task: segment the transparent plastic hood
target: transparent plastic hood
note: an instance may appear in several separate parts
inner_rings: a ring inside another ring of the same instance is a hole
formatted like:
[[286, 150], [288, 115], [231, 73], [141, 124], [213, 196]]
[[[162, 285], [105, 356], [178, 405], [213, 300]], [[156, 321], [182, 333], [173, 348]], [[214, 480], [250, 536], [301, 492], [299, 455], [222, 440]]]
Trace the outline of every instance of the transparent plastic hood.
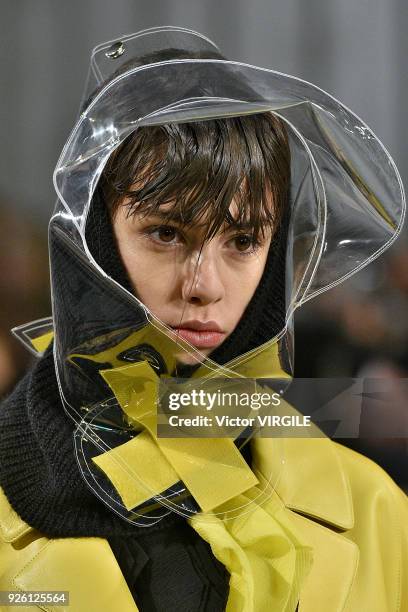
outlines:
[[270, 70], [235, 62], [213, 59], [181, 59], [138, 66], [116, 76], [112, 76], [120, 67], [115, 61], [123, 63], [141, 52], [152, 52], [170, 45], [178, 49], [209, 51], [210, 42], [199, 34], [176, 29], [157, 29], [123, 39], [123, 55], [118, 58], [105, 57], [112, 45], [98, 47], [92, 57], [93, 73], [103, 80], [113, 78], [89, 98], [90, 103], [81, 115], [59, 159], [54, 176], [55, 186], [62, 205], [83, 235], [89, 206], [97, 181], [110, 154], [132, 132], [140, 126], [190, 121], [271, 111], [283, 118], [287, 123], [292, 142], [292, 221], [291, 226], [293, 282], [288, 306], [292, 307], [339, 282], [371, 261], [395, 238], [401, 226], [405, 204], [401, 180], [391, 157], [370, 129], [342, 104], [320, 89], [302, 80]]
[[[182, 353], [201, 366], [193, 377], [224, 377], [283, 378], [291, 374], [292, 346], [290, 323], [293, 311], [305, 301], [338, 284], [368, 264], [393, 242], [402, 227], [405, 205], [402, 184], [393, 160], [371, 130], [341, 103], [314, 85], [275, 71], [217, 58], [218, 48], [202, 35], [179, 28], [155, 28], [97, 47], [93, 53], [83, 109], [55, 167], [54, 182], [59, 201], [50, 223], [50, 252], [56, 368], [65, 409], [78, 424], [76, 436], [78, 457], [85, 479], [103, 500], [130, 521], [157, 521], [160, 506], [189, 515], [204, 506], [188, 496], [188, 486], [180, 480], [159, 491], [136, 475], [125, 459], [121, 469], [149, 492], [137, 506], [148, 510], [137, 515], [123, 501], [92, 459], [135, 439], [127, 411], [142, 384], [145, 399], [151, 405], [153, 400], [144, 386], [157, 378], [174, 376]], [[139, 127], [254, 114], [269, 111], [282, 119], [287, 127], [291, 152], [290, 222], [286, 251], [286, 323], [277, 335], [275, 330], [269, 342], [221, 367], [188, 343], [181, 340], [139, 300], [107, 275], [90, 254], [85, 235], [91, 201], [104, 166], [114, 150]], [[208, 57], [184, 58], [135, 66], [133, 60], [165, 49], [174, 49]], [[148, 427], [142, 419], [138, 424], [144, 433]], [[149, 514], [153, 499], [156, 515]]]

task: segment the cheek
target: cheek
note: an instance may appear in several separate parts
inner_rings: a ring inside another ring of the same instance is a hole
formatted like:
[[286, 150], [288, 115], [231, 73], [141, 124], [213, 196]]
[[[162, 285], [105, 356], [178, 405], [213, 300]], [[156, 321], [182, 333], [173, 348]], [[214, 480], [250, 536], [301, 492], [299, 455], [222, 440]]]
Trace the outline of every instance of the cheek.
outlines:
[[251, 300], [258, 286], [263, 274], [267, 257], [267, 249], [266, 252], [258, 256], [241, 268], [233, 275], [229, 275], [227, 283], [228, 309], [233, 324], [237, 323]]
[[240, 293], [243, 297], [251, 299], [262, 277], [265, 267], [267, 253], [256, 256], [244, 265], [236, 272], [235, 285], [239, 287]]
[[166, 302], [170, 294], [172, 283], [172, 276], [166, 268], [158, 265], [154, 258], [150, 256], [141, 248], [133, 247], [129, 249], [125, 246], [121, 246], [120, 251], [121, 257], [136, 294], [139, 299], [150, 309]]
[[134, 235], [129, 236], [118, 228], [115, 232], [117, 239], [118, 249], [124, 266], [126, 270], [136, 295], [145, 306], [160, 318], [165, 315], [165, 311], [172, 297], [175, 285], [175, 268], [174, 263], [171, 259], [158, 256], [149, 249], [142, 238], [136, 239]]

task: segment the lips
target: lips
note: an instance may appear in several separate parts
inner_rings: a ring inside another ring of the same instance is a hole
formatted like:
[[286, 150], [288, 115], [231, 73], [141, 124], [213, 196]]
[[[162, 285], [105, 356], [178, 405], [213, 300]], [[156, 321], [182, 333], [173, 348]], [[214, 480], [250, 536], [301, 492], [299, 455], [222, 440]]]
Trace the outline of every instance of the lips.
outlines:
[[219, 345], [224, 339], [226, 335], [215, 321], [209, 321], [205, 322], [196, 320], [183, 322], [180, 326], [172, 326], [178, 337], [184, 339], [197, 348], [213, 348]]

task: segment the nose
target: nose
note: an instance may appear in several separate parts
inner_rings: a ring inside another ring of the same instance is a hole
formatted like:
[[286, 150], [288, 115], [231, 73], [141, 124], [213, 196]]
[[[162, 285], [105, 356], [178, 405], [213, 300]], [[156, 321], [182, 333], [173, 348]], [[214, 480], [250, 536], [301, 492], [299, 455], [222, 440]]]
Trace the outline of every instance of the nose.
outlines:
[[185, 263], [185, 272], [182, 283], [182, 298], [186, 303], [200, 305], [206, 305], [220, 301], [225, 296], [225, 288], [221, 273], [219, 256], [217, 264], [217, 256], [216, 249], [210, 242], [205, 245], [194, 253]]

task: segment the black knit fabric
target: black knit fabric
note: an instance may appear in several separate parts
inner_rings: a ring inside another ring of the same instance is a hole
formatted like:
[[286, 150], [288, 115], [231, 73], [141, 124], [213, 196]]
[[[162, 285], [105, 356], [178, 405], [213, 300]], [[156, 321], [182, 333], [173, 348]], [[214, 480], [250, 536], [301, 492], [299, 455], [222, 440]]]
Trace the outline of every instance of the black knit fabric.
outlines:
[[[52, 351], [50, 349], [19, 384], [11, 395], [2, 403], [0, 413], [0, 483], [14, 509], [29, 524], [50, 537], [123, 535], [142, 533], [144, 528], [135, 526], [121, 519], [107, 508], [91, 491], [81, 477], [74, 454], [73, 441], [74, 424], [63, 410], [56, 380]], [[173, 525], [182, 520], [178, 515], [172, 514], [157, 525], [149, 527], [152, 532], [163, 524]]]
[[[197, 612], [206, 610], [210, 612], [221, 612], [225, 609], [228, 597], [229, 574], [223, 565], [215, 559], [208, 544], [198, 536], [188, 523], [184, 522], [173, 528], [167, 528], [133, 538], [116, 537], [109, 540], [110, 544], [125, 577], [139, 609], [144, 612], [180, 612]], [[160, 585], [161, 588], [145, 588], [147, 585]]]
[[[0, 483], [13, 508], [29, 524], [50, 537], [100, 536], [108, 539], [130, 589], [141, 612], [171, 612], [182, 609], [188, 612], [223, 612], [227, 603], [229, 575], [224, 567], [213, 555], [210, 547], [181, 516], [172, 514], [153, 527], [143, 528], [128, 523], [109, 510], [92, 492], [81, 478], [73, 451], [73, 424], [63, 410], [56, 380], [52, 352], [50, 349], [3, 404], [0, 411]], [[235, 331], [211, 356], [217, 363], [224, 363], [266, 341], [284, 326], [284, 271], [287, 215], [271, 246], [264, 273], [258, 288]], [[98, 194], [94, 199], [87, 227], [88, 246], [96, 259], [108, 274], [129, 290], [131, 286], [117, 250], [107, 210]], [[251, 461], [249, 445], [245, 446], [244, 454], [247, 461]]]
[[89, 249], [95, 259], [106, 273], [123, 287], [132, 293], [133, 291], [131, 283], [126, 271], [122, 263], [119, 252], [117, 248], [108, 209], [106, 205], [100, 188], [98, 186], [93, 197], [88, 216], [86, 228], [86, 238]]

